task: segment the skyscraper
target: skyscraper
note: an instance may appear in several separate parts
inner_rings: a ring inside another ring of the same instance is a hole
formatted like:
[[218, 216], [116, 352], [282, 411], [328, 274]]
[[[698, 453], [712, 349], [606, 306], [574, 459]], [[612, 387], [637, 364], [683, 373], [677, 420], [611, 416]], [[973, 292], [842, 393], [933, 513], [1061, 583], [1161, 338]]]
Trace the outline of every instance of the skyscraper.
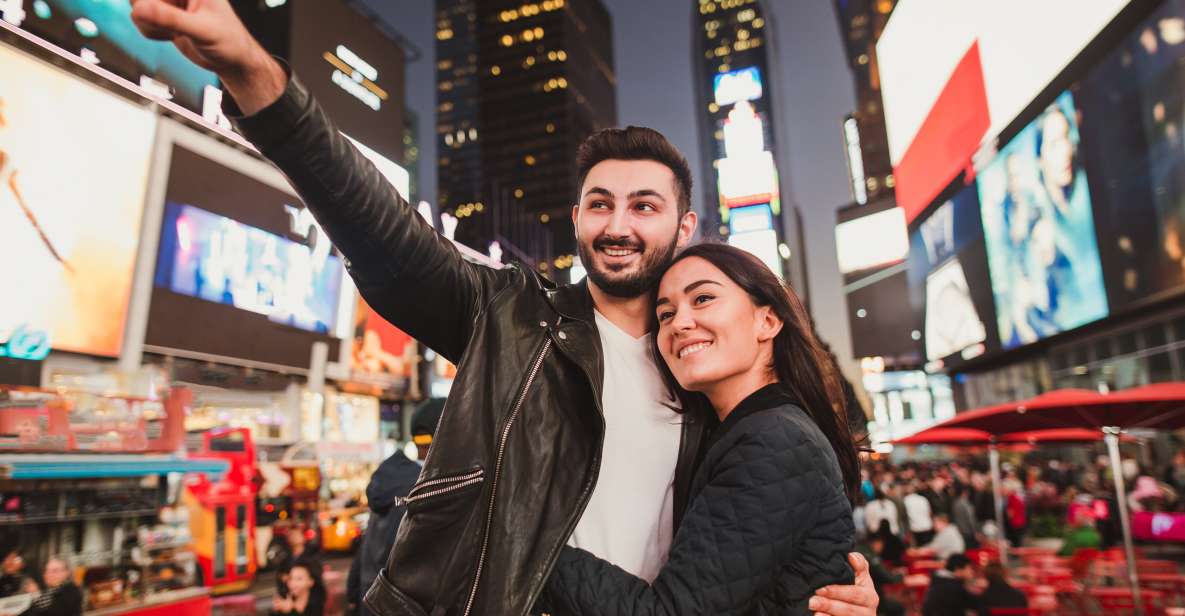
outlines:
[[836, 0], [836, 9], [857, 93], [857, 108], [845, 123], [843, 135], [849, 154], [849, 168], [852, 176], [854, 201], [863, 204], [892, 194], [894, 183], [877, 69], [876, 42], [896, 4], [896, 0]]
[[801, 241], [801, 223], [795, 205], [788, 199], [778, 175], [779, 147], [777, 140], [777, 95], [770, 58], [769, 18], [758, 0], [696, 0], [697, 10], [693, 25], [693, 61], [700, 142], [704, 166], [698, 178], [703, 193], [702, 232], [707, 239], [724, 239], [757, 255], [805, 297], [807, 293]]
[[455, 238], [485, 253], [493, 241], [499, 242], [506, 258], [532, 262], [543, 272], [569, 268], [576, 251], [569, 213], [579, 190], [573, 162], [577, 146], [594, 131], [617, 124], [610, 16], [599, 0], [544, 0], [529, 2], [502, 0], [437, 0], [437, 71], [438, 207], [459, 219]]

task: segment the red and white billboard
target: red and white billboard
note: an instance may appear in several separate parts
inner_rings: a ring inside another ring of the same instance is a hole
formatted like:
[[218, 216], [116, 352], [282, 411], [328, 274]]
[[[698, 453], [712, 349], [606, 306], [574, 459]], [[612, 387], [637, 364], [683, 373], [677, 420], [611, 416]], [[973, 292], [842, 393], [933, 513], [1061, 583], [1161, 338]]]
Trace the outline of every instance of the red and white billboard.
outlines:
[[939, 0], [900, 0], [876, 46], [891, 160], [894, 167], [897, 200], [911, 222], [958, 173], [969, 166], [973, 155], [986, 140], [996, 137], [1112, 20], [1131, 0], [997, 0], [990, 2]]

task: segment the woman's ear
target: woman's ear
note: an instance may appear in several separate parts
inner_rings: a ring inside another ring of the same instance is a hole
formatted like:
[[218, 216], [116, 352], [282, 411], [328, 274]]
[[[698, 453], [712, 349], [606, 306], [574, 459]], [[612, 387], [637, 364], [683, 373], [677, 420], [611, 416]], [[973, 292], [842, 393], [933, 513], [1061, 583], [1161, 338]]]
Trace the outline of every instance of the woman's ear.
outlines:
[[770, 306], [762, 306], [757, 309], [757, 333], [759, 342], [764, 342], [774, 339], [785, 325]]

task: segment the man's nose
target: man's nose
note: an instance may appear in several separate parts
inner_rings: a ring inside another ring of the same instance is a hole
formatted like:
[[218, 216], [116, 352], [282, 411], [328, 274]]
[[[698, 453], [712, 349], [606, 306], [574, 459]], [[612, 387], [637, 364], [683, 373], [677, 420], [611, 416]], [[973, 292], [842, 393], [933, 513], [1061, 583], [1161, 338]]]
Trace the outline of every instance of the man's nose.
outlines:
[[615, 237], [628, 237], [631, 233], [629, 222], [629, 214], [628, 207], [614, 207], [606, 229], [606, 234]]

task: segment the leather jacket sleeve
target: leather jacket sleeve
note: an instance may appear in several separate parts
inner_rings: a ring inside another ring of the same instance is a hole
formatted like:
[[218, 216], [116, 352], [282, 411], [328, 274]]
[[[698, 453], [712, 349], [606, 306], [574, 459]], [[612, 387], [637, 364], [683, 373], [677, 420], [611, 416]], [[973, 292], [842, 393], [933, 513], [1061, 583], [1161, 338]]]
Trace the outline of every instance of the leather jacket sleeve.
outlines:
[[291, 73], [284, 93], [277, 101], [252, 116], [242, 118], [228, 95], [224, 108], [242, 134], [287, 177], [346, 260], [347, 268], [365, 299], [380, 315], [456, 364], [468, 343], [476, 316], [487, 302], [517, 269], [496, 270], [467, 262], [450, 242], [439, 235], [335, 126], [299, 80]]
[[[745, 435], [710, 468], [700, 468], [711, 477], [692, 502], [672, 546], [669, 560], [652, 584], [582, 550], [565, 546], [547, 583], [547, 606], [556, 614], [580, 616], [688, 616], [693, 615], [744, 616], [755, 613], [759, 600], [769, 595], [788, 562], [817, 564], [824, 547], [802, 540], [814, 525], [831, 523], [823, 518], [826, 503], [835, 499], [826, 491], [820, 461], [828, 458], [790, 435], [770, 433]], [[852, 575], [847, 571], [836, 573], [838, 581]]]

